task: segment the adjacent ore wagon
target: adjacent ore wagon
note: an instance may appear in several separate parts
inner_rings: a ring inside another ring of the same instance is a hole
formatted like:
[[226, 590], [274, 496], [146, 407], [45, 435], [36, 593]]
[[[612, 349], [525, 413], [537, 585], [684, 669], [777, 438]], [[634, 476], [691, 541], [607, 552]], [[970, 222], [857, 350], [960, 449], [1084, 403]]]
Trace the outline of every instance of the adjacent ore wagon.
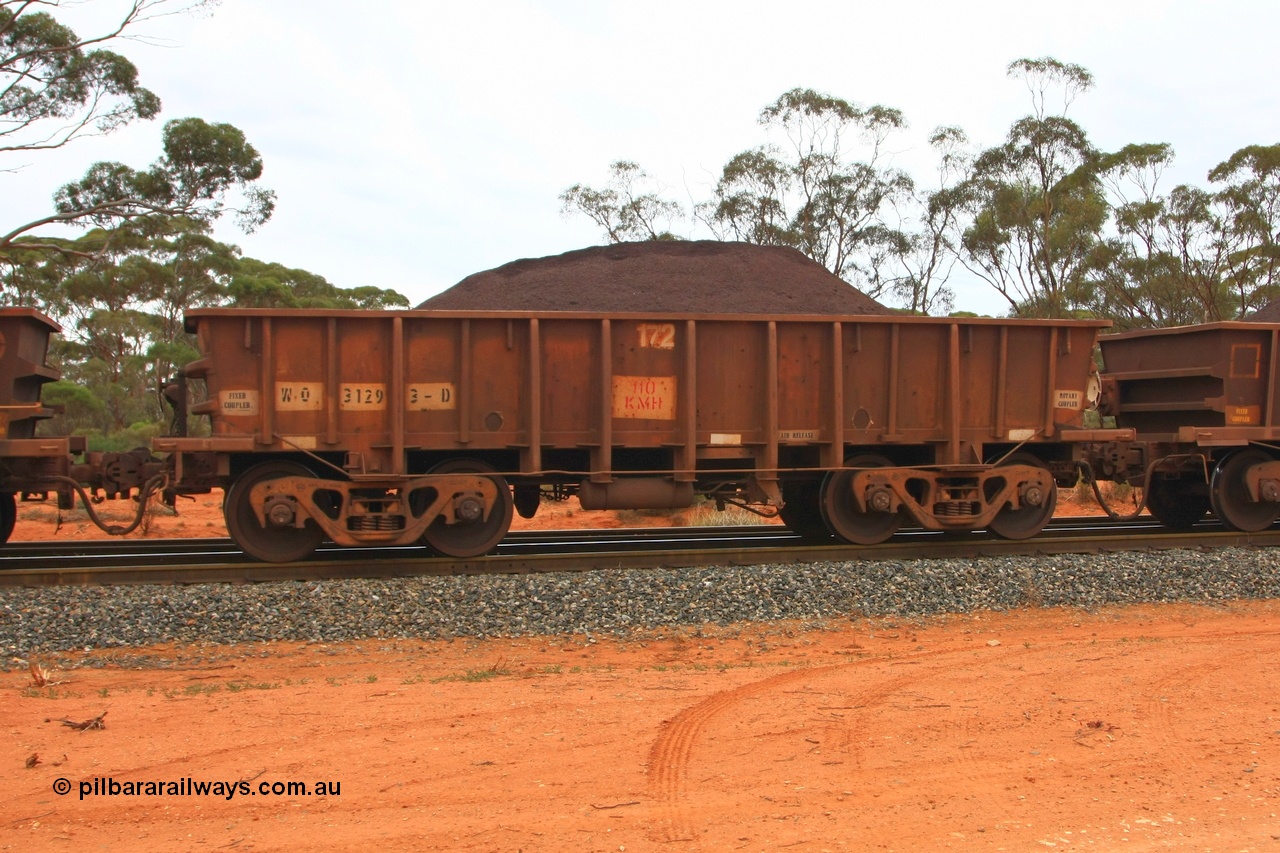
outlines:
[[[44, 384], [59, 378], [60, 374], [46, 364], [50, 337], [61, 328], [46, 316], [32, 309], [8, 308], [0, 312], [0, 542], [7, 541], [13, 530], [16, 518], [15, 495], [39, 487], [41, 477], [67, 474], [67, 461], [74, 447], [68, 438], [35, 438], [36, 424], [55, 413], [41, 403], [41, 389]], [[74, 448], [83, 451], [82, 443]]]
[[1146, 486], [1146, 504], [1152, 513], [1168, 526], [1187, 529], [1210, 510], [1229, 528], [1254, 532], [1270, 526], [1280, 515], [1280, 428], [1276, 394], [1280, 391], [1280, 324], [1220, 322], [1201, 325], [1129, 332], [1100, 338], [1104, 366], [1102, 411], [1133, 431], [1136, 441], [1119, 445], [1107, 465], [1106, 475]]
[[[8, 541], [16, 520], [16, 500], [18, 496], [56, 494], [60, 509], [70, 509], [79, 493], [89, 513], [93, 514], [85, 489], [107, 498], [126, 497], [159, 485], [164, 480], [162, 463], [144, 449], [122, 453], [112, 452], [86, 453], [86, 439], [82, 436], [37, 436], [37, 424], [58, 414], [58, 410], [41, 402], [41, 387], [60, 378], [60, 373], [47, 363], [50, 338], [62, 328], [45, 315], [31, 308], [8, 307], [0, 309], [0, 543]], [[109, 532], [118, 533], [133, 529], [105, 527]]]
[[907, 520], [939, 531], [987, 528], [1007, 538], [1031, 537], [1052, 517], [1056, 481], [1076, 482], [1072, 442], [1091, 439], [1081, 422], [1091, 394], [1092, 352], [1101, 321], [1032, 321], [866, 316], [656, 314], [450, 311], [357, 312], [208, 309], [188, 313], [187, 328], [197, 334], [202, 358], [186, 367], [184, 382], [204, 380], [208, 397], [191, 410], [211, 417], [211, 435], [157, 439], [153, 448], [171, 454], [176, 492], [224, 487], [228, 531], [246, 552], [268, 561], [303, 558], [326, 538], [341, 544], [427, 544], [443, 555], [469, 557], [489, 552], [506, 535], [513, 511], [532, 516], [542, 498], [576, 496], [587, 509], [681, 507], [701, 496], [779, 513], [796, 531], [862, 543], [881, 542]]

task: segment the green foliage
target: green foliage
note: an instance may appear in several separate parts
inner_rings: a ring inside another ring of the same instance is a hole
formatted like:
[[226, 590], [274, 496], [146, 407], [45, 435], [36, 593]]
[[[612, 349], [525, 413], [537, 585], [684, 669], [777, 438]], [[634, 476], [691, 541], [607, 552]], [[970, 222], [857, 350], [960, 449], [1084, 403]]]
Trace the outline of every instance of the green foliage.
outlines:
[[[29, 153], [62, 147], [83, 136], [107, 134], [133, 121], [151, 119], [160, 113], [161, 99], [138, 83], [138, 70], [127, 58], [103, 48], [105, 43], [136, 37], [135, 32], [164, 0], [131, 0], [118, 22], [106, 31], [83, 38], [56, 19], [51, 11], [59, 4], [18, 0], [0, 0], [0, 154]], [[243, 229], [252, 230], [269, 219], [274, 207], [274, 193], [255, 184], [263, 170], [262, 158], [237, 127], [191, 117], [167, 121], [161, 133], [162, 154], [150, 167], [139, 170], [120, 163], [101, 162], [91, 165], [80, 179], [64, 185], [55, 195], [55, 212], [0, 233], [0, 263], [23, 262], [27, 252], [89, 251], [83, 246], [69, 247], [65, 241], [41, 240], [30, 235], [53, 222], [109, 228], [148, 219], [182, 216], [209, 223], [232, 211]]]
[[585, 215], [603, 229], [609, 241], [674, 238], [661, 224], [691, 219], [709, 228], [717, 238], [795, 248], [874, 297], [896, 294], [913, 313], [951, 310], [952, 296], [945, 283], [954, 263], [955, 221], [962, 200], [953, 187], [967, 156], [959, 150], [968, 142], [958, 128], [939, 128], [930, 139], [941, 159], [939, 188], [920, 192], [906, 174], [886, 164], [883, 152], [887, 139], [907, 126], [901, 111], [881, 105], [866, 107], [809, 89], [794, 89], [783, 94], [759, 113], [759, 124], [776, 140], [735, 154], [725, 165], [709, 199], [696, 203], [688, 214], [680, 204], [663, 198], [650, 177], [635, 163], [621, 160], [612, 164], [610, 183], [602, 190], [576, 183], [560, 195], [564, 213]]
[[169, 121], [162, 130], [163, 156], [145, 171], [136, 171], [120, 163], [101, 162], [93, 165], [80, 180], [64, 185], [55, 196], [57, 215], [49, 220], [85, 222], [107, 227], [120, 220], [127, 221], [149, 216], [169, 217], [183, 216], [211, 223], [227, 210], [227, 197], [238, 188], [244, 190], [243, 206], [234, 209], [240, 226], [249, 233], [265, 222], [274, 211], [274, 192], [250, 185], [260, 177], [264, 166], [259, 155], [240, 130], [228, 124], [210, 124], [196, 117]]
[[268, 263], [247, 258], [239, 262], [228, 280], [226, 291], [231, 307], [282, 308], [379, 309], [409, 307], [408, 299], [395, 291], [367, 285], [350, 290], [338, 289], [321, 276], [302, 270], [288, 268], [276, 263]]
[[1119, 192], [1120, 201], [1113, 210], [1116, 235], [1098, 248], [1095, 265], [1093, 308], [1099, 315], [1112, 319], [1120, 329], [1181, 325], [1222, 319], [1230, 315], [1229, 294], [1224, 281], [1220, 222], [1214, 211], [1214, 201], [1209, 192], [1181, 185], [1166, 196], [1159, 195], [1150, 180], [1136, 180], [1133, 184], [1140, 188], [1140, 196], [1130, 201]]
[[1088, 299], [1091, 266], [1109, 210], [1096, 169], [1100, 156], [1081, 127], [1064, 116], [1044, 113], [1050, 87], [1062, 87], [1064, 108], [1076, 93], [1089, 87], [1092, 78], [1082, 69], [1049, 59], [1016, 61], [1009, 66], [1009, 75], [1023, 78], [1032, 93], [1034, 114], [1015, 121], [1003, 144], [986, 150], [976, 157], [963, 190], [973, 218], [960, 239], [965, 265], [995, 288], [1008, 302], [1012, 313], [1026, 316], [1063, 317]]
[[563, 214], [579, 213], [586, 216], [606, 231], [610, 242], [680, 239], [660, 223], [670, 223], [684, 217], [680, 205], [660, 198], [660, 190], [645, 192], [641, 189], [652, 179], [634, 162], [619, 160], [610, 165], [611, 178], [605, 188], [600, 191], [578, 183], [562, 192], [560, 198]]
[[[195, 354], [194, 342], [183, 328], [183, 315], [189, 308], [225, 304], [267, 307], [401, 307], [409, 304], [402, 295], [375, 287], [341, 290], [315, 274], [241, 257], [238, 248], [212, 239], [210, 224], [230, 212], [247, 232], [265, 223], [274, 211], [274, 193], [257, 185], [263, 171], [262, 157], [237, 127], [190, 116], [167, 121], [160, 132], [161, 154], [145, 168], [100, 161], [57, 191], [51, 214], [0, 233], [0, 301], [39, 308], [64, 326], [64, 337], [54, 343], [50, 356], [63, 372], [64, 381], [46, 386], [44, 398], [65, 411], [41, 426], [46, 432], [87, 434], [94, 449], [126, 449], [146, 442], [166, 416], [161, 387]], [[156, 118], [161, 99], [140, 84], [138, 70], [128, 59], [105, 48], [110, 42], [140, 37], [145, 24], [167, 0], [126, 0], [121, 16], [105, 30], [83, 38], [57, 20], [58, 3], [0, 0], [0, 155], [59, 148], [81, 137], [108, 133], [134, 121]], [[54, 223], [87, 228], [78, 239], [35, 235], [38, 230]], [[182, 10], [207, 4], [208, 0], [190, 0]]]
[[89, 49], [89, 45], [114, 38], [137, 22], [151, 3], [134, 2], [114, 32], [91, 39], [82, 39], [43, 9], [28, 0], [3, 0], [0, 4], [0, 138], [6, 151], [57, 147], [85, 133], [106, 133], [139, 118], [150, 119], [160, 111], [160, 98], [138, 84], [138, 71], [127, 58], [100, 48]]
[[884, 141], [906, 124], [900, 111], [879, 105], [865, 107], [809, 89], [792, 89], [761, 110], [758, 122], [769, 132], [779, 133], [787, 141], [786, 150], [775, 144], [766, 145], [737, 154], [725, 166], [710, 200], [698, 206], [698, 215], [720, 237], [796, 248], [876, 298], [894, 286], [894, 278], [886, 272], [886, 265], [910, 249], [911, 238], [888, 223], [883, 213], [893, 204], [910, 196], [915, 186], [906, 174], [881, 163]]
[[1037, 59], [1024, 58], [1012, 61], [1005, 70], [1009, 77], [1023, 80], [1031, 96], [1035, 118], [1044, 119], [1048, 114], [1048, 98], [1051, 91], [1058, 90], [1062, 100], [1062, 113], [1066, 111], [1077, 95], [1093, 88], [1094, 79], [1091, 73], [1078, 64], [1064, 63], [1050, 56]]
[[89, 451], [112, 451], [121, 452], [150, 446], [152, 440], [165, 432], [165, 427], [160, 423], [141, 421], [123, 428], [110, 431], [105, 433], [99, 430], [91, 430], [81, 433], [88, 437]]
[[183, 316], [189, 308], [225, 305], [273, 308], [407, 308], [408, 300], [397, 292], [370, 286], [344, 290], [313, 273], [239, 256], [239, 248], [212, 240], [206, 223], [192, 218], [147, 218], [110, 230], [95, 229], [74, 241], [48, 239], [69, 250], [57, 252], [22, 252], [0, 267], [0, 298], [11, 304], [35, 306], [63, 324], [64, 334], [51, 345], [51, 360], [63, 371], [64, 381], [45, 386], [45, 401], [65, 406], [65, 412], [40, 426], [45, 434], [89, 434], [94, 449], [124, 449], [144, 443], [147, 430], [155, 431], [170, 416], [162, 396], [163, 385], [197, 355], [196, 343], [183, 327]]
[[1119, 328], [1157, 327], [1240, 318], [1280, 296], [1276, 234], [1280, 226], [1280, 171], [1280, 146], [1246, 146], [1209, 172], [1209, 182], [1221, 185], [1214, 191], [1181, 184], [1165, 195], [1157, 191], [1160, 171], [1174, 156], [1167, 145], [1129, 146], [1100, 160], [1099, 171], [1112, 189], [1115, 236], [1100, 248], [1095, 265], [1093, 310], [1114, 320]]
[[[773, 139], [730, 157], [708, 199], [693, 205], [692, 217], [718, 238], [794, 247], [878, 299], [889, 297], [909, 313], [950, 313], [955, 305], [948, 283], [956, 263], [989, 284], [1006, 299], [1010, 315], [1052, 317], [1103, 316], [1123, 328], [1172, 325], [1242, 317], [1280, 295], [1280, 145], [1246, 145], [1208, 173], [1211, 189], [1182, 185], [1164, 194], [1157, 186], [1162, 172], [1174, 159], [1167, 143], [1133, 143], [1112, 152], [1100, 151], [1067, 112], [1077, 98], [1094, 88], [1094, 75], [1081, 66], [1044, 57], [1016, 59], [1006, 67], [1008, 77], [1026, 85], [1032, 110], [1012, 123], [1003, 143], [973, 152], [962, 129], [939, 127], [928, 138], [936, 156], [938, 179], [926, 187], [886, 163], [886, 143], [907, 126], [901, 111], [883, 106], [866, 107], [809, 89], [790, 89], [761, 111], [758, 122]], [[682, 219], [682, 206], [636, 187], [653, 181], [633, 162], [614, 163], [614, 181], [603, 191], [577, 184], [561, 195], [566, 213], [583, 213], [603, 227], [609, 240], [655, 238], [655, 216]]]
[[916, 188], [907, 208], [916, 227], [901, 230], [903, 245], [895, 257], [902, 271], [893, 284], [893, 292], [909, 314], [949, 314], [954, 309], [954, 294], [947, 284], [957, 257], [957, 233], [966, 206], [970, 200], [963, 181], [972, 164], [967, 135], [959, 127], [938, 127], [931, 133], [929, 141], [938, 158], [938, 183], [933, 189]]
[[1276, 240], [1280, 227], [1280, 144], [1267, 146], [1255, 145], [1242, 148], [1209, 172], [1209, 180], [1222, 186], [1215, 198], [1221, 206], [1221, 236], [1224, 246], [1224, 279], [1230, 290], [1233, 314], [1242, 315], [1280, 296], [1280, 245]]
[[106, 414], [106, 404], [88, 388], [78, 383], [66, 379], [46, 384], [42, 389], [42, 400], [48, 406], [62, 408], [62, 413], [56, 416], [51, 424], [51, 432], [62, 435], [74, 434], [93, 429]]

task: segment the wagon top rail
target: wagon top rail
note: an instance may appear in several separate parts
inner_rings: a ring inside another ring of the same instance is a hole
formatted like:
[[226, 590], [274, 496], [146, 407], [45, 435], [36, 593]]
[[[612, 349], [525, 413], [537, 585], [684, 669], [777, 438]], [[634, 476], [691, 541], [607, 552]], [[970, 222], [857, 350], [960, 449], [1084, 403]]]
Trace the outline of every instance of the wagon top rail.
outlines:
[[[423, 309], [385, 310], [340, 309], [200, 308], [187, 311], [185, 315], [187, 331], [195, 331], [195, 321], [202, 317], [321, 318], [342, 318], [471, 319], [527, 319], [550, 318], [570, 320], [595, 320], [599, 319], [740, 322], [772, 321], [789, 324], [798, 323], [833, 322], [885, 325], [900, 324], [947, 326], [952, 325], [1039, 326], [1068, 326], [1099, 329], [1111, 328], [1111, 320], [1093, 319], [1051, 319], [964, 317], [938, 317], [911, 315], [819, 314], [775, 314], [654, 311], [650, 312], [491, 310], [445, 310]], [[1262, 324], [1241, 324], [1257, 328]]]

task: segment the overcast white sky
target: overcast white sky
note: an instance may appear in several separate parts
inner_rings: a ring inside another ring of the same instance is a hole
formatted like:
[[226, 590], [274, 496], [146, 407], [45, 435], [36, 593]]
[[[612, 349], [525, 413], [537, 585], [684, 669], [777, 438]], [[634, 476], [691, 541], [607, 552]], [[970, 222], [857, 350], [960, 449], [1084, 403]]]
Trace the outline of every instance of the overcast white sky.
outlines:
[[[1164, 180], [1205, 185], [1205, 172], [1244, 145], [1280, 142], [1275, 40], [1280, 30], [1280, 4], [1271, 0], [1013, 2], [778, 0], [614, 2], [610, 0], [447, 2], [300, 0], [224, 0], [211, 16], [170, 17], [146, 25], [155, 44], [122, 45], [165, 106], [161, 120], [192, 115], [241, 127], [266, 160], [263, 183], [279, 193], [278, 212], [257, 234], [245, 236], [228, 223], [217, 234], [251, 256], [317, 272], [343, 288], [367, 284], [398, 289], [415, 303], [473, 273], [516, 259], [550, 255], [604, 241], [587, 220], [562, 218], [558, 194], [575, 181], [601, 186], [614, 159], [634, 159], [680, 198], [704, 197], [728, 157], [766, 141], [755, 120], [761, 108], [792, 87], [812, 88], [861, 104], [882, 104], [901, 109], [912, 127], [892, 144], [902, 165], [923, 182], [927, 133], [939, 124], [960, 125], [978, 145], [995, 145], [1029, 106], [1026, 89], [1004, 75], [1011, 59], [1048, 56], [1087, 67], [1097, 85], [1070, 112], [1103, 150], [1134, 142], [1169, 142], [1177, 152], [1177, 168]], [[32, 220], [50, 210], [52, 193], [94, 161], [114, 158], [142, 168], [158, 154], [159, 121], [51, 153], [8, 157], [0, 168], [28, 164], [19, 174], [0, 174], [1, 226]], [[982, 284], [957, 285], [957, 309], [1001, 312], [1001, 302]], [[60, 15], [83, 36], [114, 0], [96, 0]]]

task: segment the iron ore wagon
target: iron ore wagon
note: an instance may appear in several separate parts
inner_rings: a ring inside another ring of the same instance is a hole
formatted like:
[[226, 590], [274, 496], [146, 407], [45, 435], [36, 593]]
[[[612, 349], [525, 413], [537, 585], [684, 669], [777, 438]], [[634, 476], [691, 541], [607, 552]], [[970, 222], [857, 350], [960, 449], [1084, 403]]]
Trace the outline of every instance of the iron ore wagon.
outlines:
[[506, 535], [514, 511], [530, 517], [542, 498], [574, 496], [588, 509], [682, 507], [702, 497], [779, 513], [795, 531], [867, 544], [885, 540], [906, 520], [936, 531], [987, 528], [1009, 539], [1034, 536], [1053, 514], [1056, 482], [1075, 483], [1074, 443], [1098, 437], [1081, 423], [1091, 395], [1093, 349], [1102, 321], [1033, 321], [864, 316], [577, 313], [565, 312], [247, 310], [203, 308], [186, 316], [203, 356], [188, 366], [181, 381], [204, 380], [208, 397], [191, 411], [211, 417], [211, 435], [157, 438], [152, 449], [170, 454], [174, 491], [224, 488], [228, 532], [247, 553], [267, 561], [300, 560], [326, 539], [345, 545], [424, 543], [443, 555], [464, 558], [489, 552]]
[[[101, 498], [144, 496], [165, 481], [164, 464], [145, 449], [122, 452], [86, 452], [86, 437], [37, 435], [39, 423], [57, 415], [59, 410], [41, 402], [42, 386], [61, 377], [59, 371], [47, 364], [51, 336], [61, 331], [60, 325], [35, 309], [16, 307], [0, 308], [0, 544], [9, 540], [15, 523], [17, 496], [33, 495], [43, 497], [54, 494], [61, 509], [70, 509], [79, 493], [88, 512], [97, 522], [86, 488]], [[111, 533], [127, 532], [135, 527], [115, 528], [98, 523]]]
[[1101, 410], [1134, 432], [1135, 441], [1121, 445], [1104, 473], [1115, 479], [1145, 486], [1147, 508], [1166, 525], [1184, 530], [1211, 511], [1228, 527], [1253, 532], [1269, 527], [1280, 515], [1280, 427], [1277, 423], [1277, 394], [1280, 390], [1280, 323], [1217, 322], [1208, 324], [1106, 335], [1099, 340], [1105, 366]]
[[0, 312], [0, 542], [7, 541], [13, 530], [16, 518], [16, 494], [38, 486], [41, 477], [67, 474], [67, 463], [73, 450], [83, 451], [83, 438], [73, 448], [73, 440], [65, 438], [35, 438], [36, 427], [39, 421], [53, 416], [54, 412], [41, 403], [41, 388], [46, 383], [60, 378], [60, 373], [47, 365], [48, 348], [51, 335], [61, 330], [58, 325], [40, 312], [25, 308], [7, 308]]

